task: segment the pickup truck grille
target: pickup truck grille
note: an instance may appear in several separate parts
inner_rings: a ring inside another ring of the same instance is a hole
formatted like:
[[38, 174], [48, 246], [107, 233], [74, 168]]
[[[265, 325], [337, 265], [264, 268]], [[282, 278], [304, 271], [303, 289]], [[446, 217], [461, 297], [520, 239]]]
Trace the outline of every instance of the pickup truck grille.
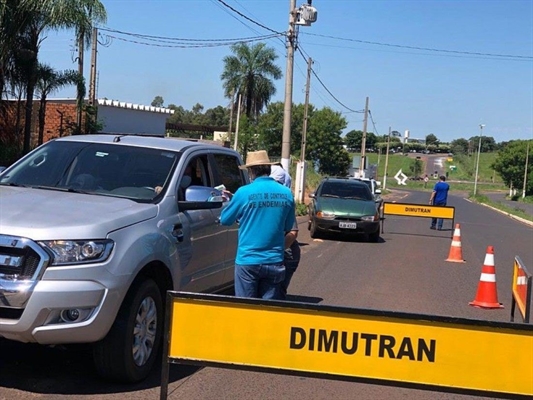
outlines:
[[34, 275], [39, 265], [41, 258], [36, 252], [36, 251], [29, 247], [19, 248], [0, 246], [0, 275], [16, 277], [16, 279], [31, 279]]
[[48, 253], [40, 246], [30, 239], [12, 236], [0, 235], [0, 318], [17, 318], [31, 295], [33, 289], [50, 260]]

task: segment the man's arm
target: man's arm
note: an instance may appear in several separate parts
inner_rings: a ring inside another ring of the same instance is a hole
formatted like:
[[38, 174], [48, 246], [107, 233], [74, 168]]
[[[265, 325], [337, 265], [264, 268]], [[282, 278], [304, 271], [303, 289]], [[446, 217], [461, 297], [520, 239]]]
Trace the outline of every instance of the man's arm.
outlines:
[[226, 226], [230, 226], [234, 224], [237, 220], [239, 218], [239, 214], [241, 209], [240, 202], [240, 196], [236, 193], [232, 197], [227, 206], [223, 208], [220, 216], [220, 224]]
[[429, 202], [429, 204], [432, 204], [433, 202], [434, 197], [435, 197], [436, 192], [437, 191], [433, 190], [430, 197]]

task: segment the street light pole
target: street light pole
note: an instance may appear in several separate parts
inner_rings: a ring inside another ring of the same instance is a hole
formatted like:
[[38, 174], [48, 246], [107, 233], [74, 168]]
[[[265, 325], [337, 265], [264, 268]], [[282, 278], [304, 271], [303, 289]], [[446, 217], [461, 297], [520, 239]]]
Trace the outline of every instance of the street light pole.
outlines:
[[475, 197], [477, 193], [477, 191], [478, 173], [479, 169], [479, 164], [481, 145], [481, 141], [483, 133], [483, 128], [485, 127], [484, 123], [479, 125], [480, 129], [480, 135], [479, 140], [477, 157], [476, 164], [475, 180], [474, 185], [474, 191], [473, 193]]

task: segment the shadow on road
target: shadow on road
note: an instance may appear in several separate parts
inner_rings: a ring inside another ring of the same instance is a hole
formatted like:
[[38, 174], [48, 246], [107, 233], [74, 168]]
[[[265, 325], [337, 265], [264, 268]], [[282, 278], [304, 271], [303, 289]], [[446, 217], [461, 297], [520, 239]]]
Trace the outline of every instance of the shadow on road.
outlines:
[[[0, 339], [0, 386], [32, 393], [60, 395], [91, 395], [136, 392], [147, 389], [158, 388], [161, 383], [161, 359], [157, 362], [156, 366], [147, 379], [139, 383], [131, 384], [119, 384], [105, 381], [97, 375], [92, 362], [92, 354], [90, 345], [75, 345], [50, 347], [34, 344], [26, 344]], [[176, 381], [193, 374], [200, 369], [199, 367], [180, 365], [170, 365], [170, 382]]]

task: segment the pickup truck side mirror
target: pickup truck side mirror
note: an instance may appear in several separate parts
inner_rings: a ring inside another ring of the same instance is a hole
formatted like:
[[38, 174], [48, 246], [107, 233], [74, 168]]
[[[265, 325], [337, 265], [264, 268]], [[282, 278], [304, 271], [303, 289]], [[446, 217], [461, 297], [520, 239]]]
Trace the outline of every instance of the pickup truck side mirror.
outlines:
[[178, 205], [180, 210], [214, 209], [221, 208], [223, 203], [222, 191], [213, 188], [202, 186], [189, 186], [185, 192], [185, 201], [178, 201]]
[[379, 194], [378, 195], [382, 193], [381, 189], [375, 189], [375, 194]]

